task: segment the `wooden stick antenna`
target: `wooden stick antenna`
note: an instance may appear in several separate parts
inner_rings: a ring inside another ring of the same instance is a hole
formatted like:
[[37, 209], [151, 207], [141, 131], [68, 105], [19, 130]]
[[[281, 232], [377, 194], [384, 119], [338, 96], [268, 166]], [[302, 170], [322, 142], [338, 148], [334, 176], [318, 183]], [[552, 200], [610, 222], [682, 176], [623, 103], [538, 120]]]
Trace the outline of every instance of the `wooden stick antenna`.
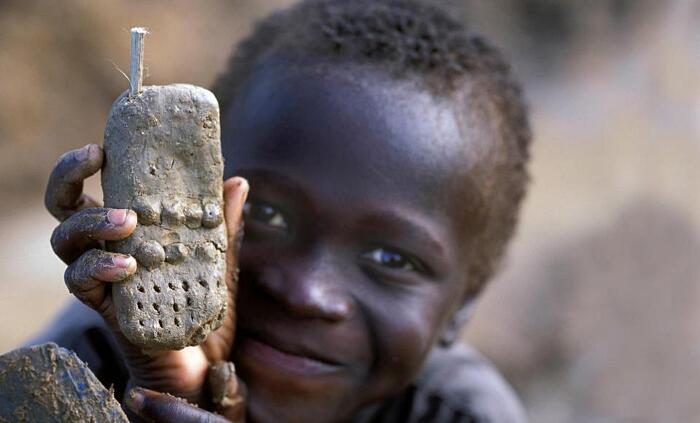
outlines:
[[147, 28], [139, 27], [135, 27], [131, 29], [131, 52], [130, 75], [129, 81], [130, 83], [130, 91], [129, 96], [135, 96], [142, 91], [144, 60], [144, 39], [148, 32]]

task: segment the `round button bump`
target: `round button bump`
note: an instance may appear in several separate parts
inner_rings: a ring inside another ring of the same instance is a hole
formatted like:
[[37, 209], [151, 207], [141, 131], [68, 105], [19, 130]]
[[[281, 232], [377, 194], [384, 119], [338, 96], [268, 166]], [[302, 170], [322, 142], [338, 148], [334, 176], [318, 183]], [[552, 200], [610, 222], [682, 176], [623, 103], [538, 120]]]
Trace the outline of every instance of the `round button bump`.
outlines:
[[159, 267], [165, 260], [165, 252], [163, 247], [156, 241], [150, 240], [144, 242], [138, 246], [134, 255], [138, 263], [150, 270]]

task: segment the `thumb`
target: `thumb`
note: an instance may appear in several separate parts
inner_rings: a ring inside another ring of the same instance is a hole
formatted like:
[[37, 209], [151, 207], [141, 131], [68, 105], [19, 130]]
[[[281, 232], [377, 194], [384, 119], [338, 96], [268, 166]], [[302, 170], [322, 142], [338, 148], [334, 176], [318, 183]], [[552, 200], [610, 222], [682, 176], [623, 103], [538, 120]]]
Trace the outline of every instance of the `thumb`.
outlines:
[[227, 231], [226, 268], [226, 282], [228, 289], [228, 305], [225, 318], [220, 328], [211, 334], [204, 342], [205, 349], [212, 351], [218, 351], [216, 355], [209, 358], [218, 359], [224, 359], [228, 357], [235, 335], [235, 303], [237, 287], [238, 261], [238, 253], [243, 235], [243, 227], [242, 212], [249, 188], [247, 181], [239, 177], [231, 177], [224, 182], [224, 213]]
[[220, 361], [210, 366], [207, 378], [215, 409], [220, 414], [233, 422], [243, 422], [245, 418], [245, 401], [246, 389], [241, 380], [236, 376], [234, 364], [230, 362]]
[[224, 199], [225, 203], [224, 212], [228, 237], [227, 260], [227, 265], [233, 268], [237, 267], [237, 258], [243, 234], [243, 226], [242, 211], [248, 194], [249, 188], [248, 182], [244, 179], [240, 177], [233, 177], [228, 179], [224, 183]]

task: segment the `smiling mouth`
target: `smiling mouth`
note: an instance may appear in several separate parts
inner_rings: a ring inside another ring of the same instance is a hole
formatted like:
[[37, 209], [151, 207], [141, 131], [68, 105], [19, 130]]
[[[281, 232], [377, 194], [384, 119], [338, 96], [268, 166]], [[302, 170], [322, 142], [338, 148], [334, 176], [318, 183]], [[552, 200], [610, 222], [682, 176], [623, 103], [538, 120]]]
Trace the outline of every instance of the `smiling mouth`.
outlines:
[[343, 367], [340, 363], [330, 361], [315, 354], [297, 347], [273, 340], [254, 335], [248, 332], [244, 332], [238, 341], [240, 349], [244, 356], [251, 358], [263, 365], [273, 367], [286, 372], [304, 376], [322, 375], [337, 372]]

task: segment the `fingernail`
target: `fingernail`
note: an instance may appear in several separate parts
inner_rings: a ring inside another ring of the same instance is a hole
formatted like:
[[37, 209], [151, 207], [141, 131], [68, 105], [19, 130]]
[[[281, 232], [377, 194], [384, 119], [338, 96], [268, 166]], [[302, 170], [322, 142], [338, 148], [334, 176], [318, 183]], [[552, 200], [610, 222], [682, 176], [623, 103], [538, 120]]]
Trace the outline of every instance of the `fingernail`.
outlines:
[[243, 192], [241, 194], [241, 202], [244, 203], [246, 202], [249, 191], [249, 186], [246, 181], [246, 184], [241, 188]]
[[107, 216], [109, 221], [109, 222], [115, 225], [120, 226], [124, 225], [127, 219], [130, 210], [124, 209], [113, 209], [108, 212]]
[[75, 156], [77, 160], [82, 162], [87, 160], [89, 158], [90, 154], [90, 150], [92, 146], [93, 145], [88, 145], [84, 147], [78, 150], [77, 149], [76, 156]]
[[112, 257], [112, 262], [113, 266], [121, 268], [128, 269], [132, 268], [136, 264], [134, 258], [130, 256], [124, 255], [116, 255]]
[[130, 390], [126, 398], [126, 402], [129, 408], [130, 408], [134, 411], [138, 412], [142, 409], [145, 398], [144, 394], [143, 394], [139, 388], [135, 388]]
[[250, 187], [247, 181], [248, 180], [242, 179], [244, 178], [239, 178], [237, 182], [236, 188], [236, 192], [240, 197], [241, 201], [244, 202], [247, 198], [247, 197]]

